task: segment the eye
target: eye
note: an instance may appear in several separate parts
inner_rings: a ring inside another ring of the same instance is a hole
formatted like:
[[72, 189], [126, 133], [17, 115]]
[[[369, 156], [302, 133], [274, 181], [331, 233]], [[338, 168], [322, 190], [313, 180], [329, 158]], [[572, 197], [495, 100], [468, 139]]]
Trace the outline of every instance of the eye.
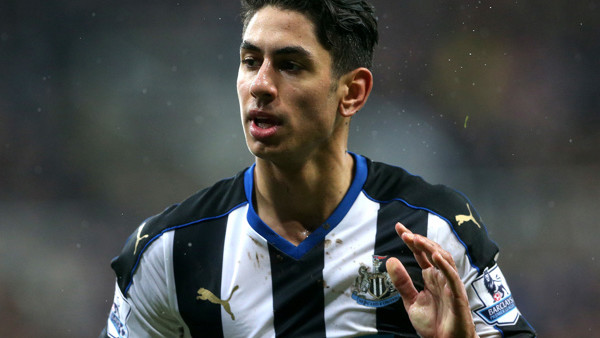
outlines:
[[287, 61], [282, 61], [279, 66], [279, 67], [282, 71], [293, 72], [298, 72], [304, 69], [304, 67], [300, 64], [294, 61], [293, 61], [285, 60]]
[[260, 65], [259, 61], [257, 60], [253, 57], [248, 56], [243, 58], [242, 57], [241, 63], [246, 66], [246, 67], [251, 69], [258, 68]]

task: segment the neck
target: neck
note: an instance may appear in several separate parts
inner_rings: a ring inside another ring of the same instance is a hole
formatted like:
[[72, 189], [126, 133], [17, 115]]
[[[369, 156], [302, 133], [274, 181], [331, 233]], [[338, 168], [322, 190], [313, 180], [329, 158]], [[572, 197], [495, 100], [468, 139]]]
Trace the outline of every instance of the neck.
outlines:
[[306, 162], [292, 166], [285, 166], [277, 165], [272, 162], [257, 158], [255, 170], [255, 205], [260, 218], [276, 232], [289, 241], [297, 245], [309, 234], [321, 225], [333, 212], [345, 195], [351, 185], [354, 169], [354, 161], [353, 156], [344, 151], [334, 154], [328, 154], [325, 158]]

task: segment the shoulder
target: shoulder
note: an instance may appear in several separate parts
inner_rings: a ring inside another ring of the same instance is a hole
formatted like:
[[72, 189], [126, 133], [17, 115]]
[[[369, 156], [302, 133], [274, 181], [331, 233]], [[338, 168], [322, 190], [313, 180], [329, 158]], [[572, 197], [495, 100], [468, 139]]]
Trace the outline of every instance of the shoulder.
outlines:
[[147, 247], [167, 232], [190, 226], [201, 226], [204, 221], [226, 216], [232, 210], [246, 203], [244, 188], [244, 170], [235, 176], [218, 182], [212, 186], [202, 190], [191, 196], [182, 202], [166, 208], [163, 212], [148, 218], [129, 236], [119, 256], [112, 260], [111, 266], [117, 275], [117, 283], [125, 296], [135, 270]]
[[473, 264], [482, 270], [494, 264], [498, 249], [497, 245], [489, 238], [484, 224], [471, 202], [465, 195], [447, 186], [439, 184], [430, 184], [421, 177], [410, 174], [404, 169], [383, 163], [368, 161], [369, 174], [363, 190], [369, 197], [381, 203], [401, 202], [412, 208], [426, 211], [443, 219], [450, 227], [453, 233], [465, 247]]
[[431, 184], [420, 177], [409, 173], [402, 168], [378, 162], [368, 161], [369, 173], [364, 189], [369, 196], [374, 199], [383, 202], [388, 202], [396, 200], [401, 200], [411, 206], [427, 209], [433, 211], [441, 216], [450, 216], [466, 209], [466, 205], [469, 203], [465, 196], [450, 188], [444, 185], [438, 184]]
[[384, 163], [367, 160], [369, 175], [365, 184], [365, 190], [372, 198], [382, 201], [389, 201], [397, 199], [401, 197], [409, 202], [415, 202], [415, 204], [440, 204], [435, 201], [452, 202], [462, 202], [462, 197], [455, 191], [444, 185], [438, 184], [431, 184], [419, 176], [413, 175], [406, 171], [405, 169]]

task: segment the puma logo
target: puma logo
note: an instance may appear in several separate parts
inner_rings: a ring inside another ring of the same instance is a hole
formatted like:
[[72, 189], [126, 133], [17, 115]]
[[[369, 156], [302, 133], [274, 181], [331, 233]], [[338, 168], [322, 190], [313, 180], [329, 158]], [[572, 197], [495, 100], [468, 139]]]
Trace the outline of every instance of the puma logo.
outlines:
[[458, 226], [459, 226], [466, 222], [471, 221], [477, 225], [479, 229], [480, 228], [481, 228], [480, 224], [476, 221], [471, 211], [469, 204], [467, 203], [466, 205], [469, 211], [469, 215], [456, 215], [455, 218], [456, 222], [457, 220]]
[[143, 223], [138, 229], [136, 237], [136, 241], [134, 249], [134, 255], [136, 254], [139, 242], [143, 239], [148, 237], [149, 235], [147, 234], [143, 236], [140, 237], [142, 230], [144, 227], [146, 223]]
[[239, 287], [237, 284], [233, 289], [228, 299], [226, 300], [222, 300], [217, 297], [210, 291], [204, 288], [200, 288], [197, 292], [199, 296], [196, 297], [197, 300], [207, 300], [211, 303], [219, 305], [222, 305], [226, 312], [231, 316], [232, 320], [235, 320], [235, 317], [231, 310], [229, 302], [232, 298], [233, 294]]

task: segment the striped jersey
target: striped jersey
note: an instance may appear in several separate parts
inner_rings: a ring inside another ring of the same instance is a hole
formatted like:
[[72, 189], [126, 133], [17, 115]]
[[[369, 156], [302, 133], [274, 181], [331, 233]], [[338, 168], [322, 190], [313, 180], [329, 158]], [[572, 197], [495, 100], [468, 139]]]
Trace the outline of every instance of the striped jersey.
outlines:
[[480, 336], [535, 336], [534, 331], [518, 310], [505, 279], [496, 262], [498, 251], [496, 244], [489, 239], [483, 223], [466, 197], [442, 185], [432, 185], [400, 168], [373, 161], [353, 153], [356, 162], [354, 177], [348, 192], [329, 218], [297, 246], [277, 234], [260, 219], [253, 204], [254, 166], [199, 192], [186, 200], [143, 222], [128, 239], [122, 252], [111, 264], [117, 276], [114, 300], [103, 336], [113, 337], [342, 337], [366, 335], [417, 336], [398, 293], [384, 267], [387, 257], [398, 257], [406, 268], [418, 290], [424, 289], [421, 270], [411, 252], [395, 232], [394, 226], [399, 221], [413, 232], [425, 236], [438, 243], [452, 255], [467, 291], [476, 329]]

